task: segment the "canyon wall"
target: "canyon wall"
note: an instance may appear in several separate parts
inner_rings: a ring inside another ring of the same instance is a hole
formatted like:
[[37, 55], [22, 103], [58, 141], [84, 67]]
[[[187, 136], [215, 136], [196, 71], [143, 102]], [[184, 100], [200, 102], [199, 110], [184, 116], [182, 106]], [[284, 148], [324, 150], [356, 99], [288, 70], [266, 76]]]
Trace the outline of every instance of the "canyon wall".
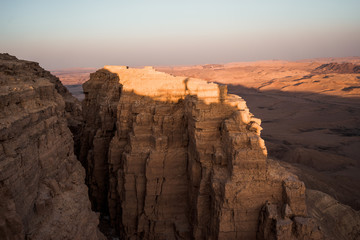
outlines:
[[70, 127], [75, 134], [81, 124], [81, 108], [79, 104], [64, 87], [57, 78], [41, 68], [37, 63], [20, 60], [7, 54], [0, 54], [0, 239], [105, 239], [97, 228], [98, 222], [98, 216], [92, 211], [87, 194], [88, 189], [84, 183], [85, 172], [80, 163], [74, 155], [74, 148], [73, 135], [69, 129]]
[[109, 215], [112, 223], [124, 239], [322, 239], [322, 233], [307, 213], [304, 184], [273, 161], [268, 160], [264, 141], [260, 138], [261, 120], [253, 117], [242, 98], [228, 93], [226, 87], [198, 79], [172, 76], [147, 67], [143, 69], [132, 69], [122, 66], [107, 66], [90, 76], [90, 80], [83, 85], [85, 96], [83, 103], [83, 111], [85, 123], [81, 138], [80, 159], [87, 171], [87, 182], [89, 186], [93, 209]]

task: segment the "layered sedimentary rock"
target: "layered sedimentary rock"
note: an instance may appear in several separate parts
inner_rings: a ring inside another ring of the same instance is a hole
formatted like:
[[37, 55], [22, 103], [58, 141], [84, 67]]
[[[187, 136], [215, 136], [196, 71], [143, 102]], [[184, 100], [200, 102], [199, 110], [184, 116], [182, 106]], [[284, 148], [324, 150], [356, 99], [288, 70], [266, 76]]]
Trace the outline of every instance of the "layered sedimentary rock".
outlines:
[[0, 61], [0, 220], [0, 239], [103, 239], [103, 235], [98, 230], [97, 226], [98, 222], [97, 215], [91, 211], [90, 202], [87, 195], [87, 188], [84, 182], [85, 172], [73, 152], [74, 144], [69, 126], [75, 129], [81, 121], [80, 106], [77, 102], [61, 84], [59, 80], [33, 62], [19, 60], [7, 54], [0, 54]]
[[121, 85], [119, 84], [117, 75], [103, 70], [101, 70], [91, 75], [92, 81], [88, 81], [83, 85], [84, 91], [87, 95], [86, 99], [83, 103], [83, 112], [86, 122], [82, 134], [81, 143], [80, 160], [86, 169], [87, 173], [87, 177], [86, 181], [90, 188], [89, 195], [94, 208], [102, 212], [107, 212], [107, 197], [109, 181], [109, 175], [108, 151], [108, 147], [115, 132], [115, 128], [117, 108], [117, 104], [119, 100], [121, 91]]
[[360, 239], [360, 212], [355, 210], [350, 207], [346, 205], [342, 204], [329, 195], [325, 193], [319, 191], [313, 190], [306, 190], [307, 200], [307, 204], [309, 207], [308, 213], [312, 216], [319, 221], [318, 223], [324, 231], [323, 232], [327, 233], [326, 239], [335, 239], [339, 240], [354, 239]]
[[287, 172], [275, 162], [268, 160], [264, 141], [260, 138], [261, 120], [253, 117], [242, 98], [238, 96], [227, 94], [226, 86], [221, 86], [198, 79], [178, 77], [156, 71], [149, 67], [142, 69], [131, 69], [119, 66], [108, 66], [91, 75], [90, 80], [84, 84], [85, 99], [83, 105], [85, 123], [80, 154], [80, 158], [87, 169], [87, 178], [94, 209], [110, 215], [110, 219], [124, 239], [296, 239], [321, 239], [321, 233], [307, 214], [304, 184]]

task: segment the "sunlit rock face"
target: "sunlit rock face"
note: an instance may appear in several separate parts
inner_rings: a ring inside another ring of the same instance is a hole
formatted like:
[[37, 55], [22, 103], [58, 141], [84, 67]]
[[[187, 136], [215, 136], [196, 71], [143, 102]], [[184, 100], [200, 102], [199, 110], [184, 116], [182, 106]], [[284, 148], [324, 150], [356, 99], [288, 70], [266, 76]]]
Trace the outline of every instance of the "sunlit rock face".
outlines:
[[123, 66], [106, 66], [90, 75], [90, 80], [83, 85], [85, 96], [83, 103], [83, 114], [85, 122], [81, 140], [80, 159], [87, 171], [87, 180], [90, 190], [90, 197], [94, 209], [110, 216], [111, 221], [124, 239], [289, 239], [293, 238], [310, 239], [321, 239], [321, 233], [307, 214], [305, 199], [305, 185], [294, 176], [288, 173], [277, 163], [267, 159], [266, 147], [260, 136], [260, 119], [254, 118], [241, 97], [228, 94], [226, 87], [193, 78], [177, 77], [156, 71], [150, 67], [142, 69], [133, 69]]
[[20, 60], [7, 54], [0, 54], [0, 239], [104, 239], [103, 235], [98, 230], [98, 217], [91, 209], [91, 205], [87, 195], [87, 188], [84, 182], [85, 172], [81, 165], [74, 155], [74, 147], [73, 136], [69, 128], [73, 128], [74, 132], [81, 122], [81, 109], [79, 104], [62, 85], [58, 79], [40, 67], [37, 63]]

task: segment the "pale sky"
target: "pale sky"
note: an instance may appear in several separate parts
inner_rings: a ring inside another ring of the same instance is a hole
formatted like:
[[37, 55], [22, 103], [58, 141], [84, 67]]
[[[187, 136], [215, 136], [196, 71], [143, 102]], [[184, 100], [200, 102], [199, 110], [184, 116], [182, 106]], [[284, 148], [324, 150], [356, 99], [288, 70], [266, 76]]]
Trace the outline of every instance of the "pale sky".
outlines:
[[49, 70], [74, 67], [101, 67], [105, 65], [127, 65], [132, 66], [155, 65], [183, 65], [279, 59], [286, 60], [297, 60], [306, 58], [360, 56], [360, 0], [205, 0], [133, 0], [129, 1], [99, 0], [0, 0], [0, 52], [7, 52], [20, 58], [39, 62], [41, 66]]

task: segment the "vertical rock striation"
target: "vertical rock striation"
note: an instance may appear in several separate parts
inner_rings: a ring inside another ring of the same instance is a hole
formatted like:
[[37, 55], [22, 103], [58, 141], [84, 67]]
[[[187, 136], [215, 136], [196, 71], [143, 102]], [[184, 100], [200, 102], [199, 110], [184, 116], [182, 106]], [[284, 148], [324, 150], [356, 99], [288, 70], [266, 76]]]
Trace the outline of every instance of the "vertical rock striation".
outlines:
[[121, 90], [121, 86], [117, 75], [103, 70], [97, 72], [90, 75], [92, 80], [87, 82], [83, 86], [86, 98], [83, 102], [83, 110], [86, 123], [82, 131], [80, 155], [80, 160], [87, 171], [87, 176], [86, 181], [90, 189], [89, 193], [93, 208], [107, 214], [108, 204], [107, 195], [109, 182], [108, 171], [109, 165], [108, 160], [108, 150], [110, 142], [114, 135], [118, 102], [120, 97]]
[[275, 162], [268, 160], [264, 141], [260, 138], [261, 120], [253, 117], [246, 105], [245, 101], [236, 95], [227, 94], [226, 86], [221, 86], [198, 79], [178, 77], [156, 71], [149, 67], [142, 69], [131, 69], [119, 66], [108, 66], [91, 75], [90, 80], [84, 84], [85, 99], [83, 105], [85, 124], [81, 149], [81, 160], [87, 167], [87, 177], [94, 209], [110, 215], [111, 222], [115, 225], [124, 239], [297, 239], [321, 239], [322, 235], [311, 219], [307, 215], [304, 184], [287, 172]]
[[103, 235], [97, 229], [98, 220], [96, 214], [91, 209], [87, 194], [87, 188], [84, 182], [85, 173], [80, 163], [74, 155], [74, 144], [69, 127], [73, 127], [74, 133], [81, 122], [81, 107], [61, 84], [59, 80], [33, 62], [19, 60], [7, 54], [0, 54], [0, 239], [104, 239]]

